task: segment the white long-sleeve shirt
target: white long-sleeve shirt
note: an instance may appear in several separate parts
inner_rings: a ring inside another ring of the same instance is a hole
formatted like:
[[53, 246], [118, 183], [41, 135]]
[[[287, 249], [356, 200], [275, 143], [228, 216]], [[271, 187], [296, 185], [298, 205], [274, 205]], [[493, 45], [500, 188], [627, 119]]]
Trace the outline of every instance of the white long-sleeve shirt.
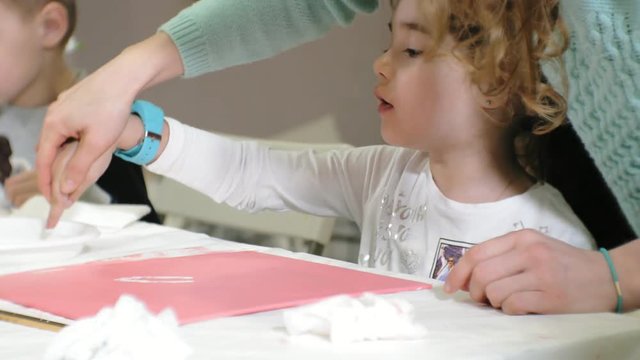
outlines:
[[466, 204], [447, 199], [439, 190], [432, 178], [427, 154], [414, 150], [388, 146], [373, 146], [324, 152], [275, 150], [251, 141], [236, 141], [187, 126], [168, 118], [171, 137], [162, 155], [148, 167], [151, 171], [170, 177], [203, 193], [215, 200], [247, 211], [272, 210], [292, 210], [323, 216], [345, 217], [354, 220], [361, 230], [359, 261], [360, 265], [435, 278], [444, 272], [443, 267], [455, 263], [470, 246], [514, 230], [526, 228], [535, 229], [578, 247], [593, 248], [593, 239], [558, 191], [548, 184], [536, 184], [525, 193], [492, 203]]

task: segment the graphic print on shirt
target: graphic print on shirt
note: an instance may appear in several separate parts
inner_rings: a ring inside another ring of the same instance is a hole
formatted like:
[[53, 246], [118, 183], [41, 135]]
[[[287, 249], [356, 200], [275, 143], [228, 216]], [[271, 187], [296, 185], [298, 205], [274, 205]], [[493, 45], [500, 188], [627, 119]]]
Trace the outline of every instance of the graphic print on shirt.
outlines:
[[[527, 228], [525, 225], [523, 220], [519, 220], [519, 221], [513, 223], [513, 229], [514, 231], [526, 229]], [[544, 234], [549, 235], [550, 231], [550, 227], [546, 225], [541, 225], [537, 227], [538, 231]]]
[[440, 238], [436, 250], [433, 263], [429, 277], [436, 280], [445, 281], [448, 275], [455, 265], [466, 252], [470, 248], [475, 244], [465, 242], [452, 240], [448, 239]]
[[426, 236], [425, 227], [427, 207], [426, 201], [412, 203], [410, 199], [424, 199], [424, 197], [412, 195], [408, 197], [404, 192], [400, 192], [395, 198], [387, 194], [382, 197], [378, 222], [376, 247], [374, 258], [370, 260], [370, 265], [389, 269], [392, 261], [397, 262], [402, 273], [416, 274], [422, 267], [420, 263], [425, 253]]

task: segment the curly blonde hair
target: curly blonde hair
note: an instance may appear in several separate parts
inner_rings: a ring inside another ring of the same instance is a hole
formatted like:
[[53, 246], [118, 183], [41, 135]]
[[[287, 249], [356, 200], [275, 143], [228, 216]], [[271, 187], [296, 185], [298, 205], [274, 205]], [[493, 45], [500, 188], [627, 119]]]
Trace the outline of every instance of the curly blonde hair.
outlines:
[[[510, 123], [515, 125], [520, 146], [516, 146], [516, 153], [523, 156], [524, 163], [536, 176], [541, 177], [542, 167], [540, 163], [538, 139], [532, 135], [547, 134], [566, 120], [567, 104], [564, 96], [547, 82], [542, 70], [542, 63], [558, 66], [562, 81], [562, 93], [567, 93], [566, 73], [561, 57], [569, 43], [568, 31], [559, 13], [559, 0], [420, 0], [420, 15], [433, 41], [426, 54], [431, 55], [438, 53], [445, 39], [450, 36], [456, 41], [451, 53], [468, 68], [469, 76], [485, 96], [491, 97], [506, 94], [508, 99], [507, 105], [511, 115]], [[401, 0], [391, 0], [391, 5], [395, 9]]]

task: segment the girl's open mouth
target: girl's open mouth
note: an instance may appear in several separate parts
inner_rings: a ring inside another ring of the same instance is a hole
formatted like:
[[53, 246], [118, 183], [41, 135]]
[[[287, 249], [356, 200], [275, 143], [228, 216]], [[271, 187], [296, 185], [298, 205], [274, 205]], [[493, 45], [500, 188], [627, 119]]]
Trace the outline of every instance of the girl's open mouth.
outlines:
[[379, 97], [378, 100], [379, 98], [378, 112], [381, 113], [389, 111], [393, 109], [393, 105], [388, 102], [382, 98]]

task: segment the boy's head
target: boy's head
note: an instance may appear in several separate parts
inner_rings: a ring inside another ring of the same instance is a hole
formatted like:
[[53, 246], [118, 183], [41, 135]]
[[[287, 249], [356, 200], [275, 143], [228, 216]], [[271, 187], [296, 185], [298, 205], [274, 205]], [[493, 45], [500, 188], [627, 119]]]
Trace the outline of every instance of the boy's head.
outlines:
[[65, 46], [73, 31], [75, 25], [76, 9], [74, 0], [0, 0], [0, 79], [0, 104], [11, 102], [33, 84], [41, 73], [54, 62], [59, 62], [63, 60]]
[[[391, 0], [394, 16], [391, 24], [392, 36], [391, 48], [377, 60], [374, 69], [381, 81], [376, 93], [382, 101], [383, 136], [401, 138], [414, 137], [413, 142], [399, 144], [391, 138], [393, 144], [411, 147], [427, 133], [431, 139], [454, 138], [463, 132], [479, 138], [491, 136], [487, 128], [472, 121], [465, 121], [479, 111], [498, 121], [499, 126], [526, 123], [529, 134], [547, 132], [563, 123], [566, 112], [566, 103], [562, 95], [547, 84], [541, 69], [542, 61], [557, 60], [561, 67], [560, 56], [568, 44], [568, 36], [558, 12], [558, 0]], [[407, 104], [406, 98], [415, 98], [408, 106], [410, 111], [403, 113], [392, 101]], [[398, 132], [398, 125], [407, 118], [412, 124]], [[458, 142], [469, 141], [468, 137]]]
[[73, 33], [75, 29], [77, 19], [76, 10], [76, 0], [0, 0], [0, 2], [3, 2], [17, 10], [26, 18], [32, 18], [37, 15], [42, 13], [46, 6], [51, 3], [58, 3], [66, 12], [66, 28], [64, 32], [64, 36], [59, 41], [58, 45], [61, 49], [65, 47]]

